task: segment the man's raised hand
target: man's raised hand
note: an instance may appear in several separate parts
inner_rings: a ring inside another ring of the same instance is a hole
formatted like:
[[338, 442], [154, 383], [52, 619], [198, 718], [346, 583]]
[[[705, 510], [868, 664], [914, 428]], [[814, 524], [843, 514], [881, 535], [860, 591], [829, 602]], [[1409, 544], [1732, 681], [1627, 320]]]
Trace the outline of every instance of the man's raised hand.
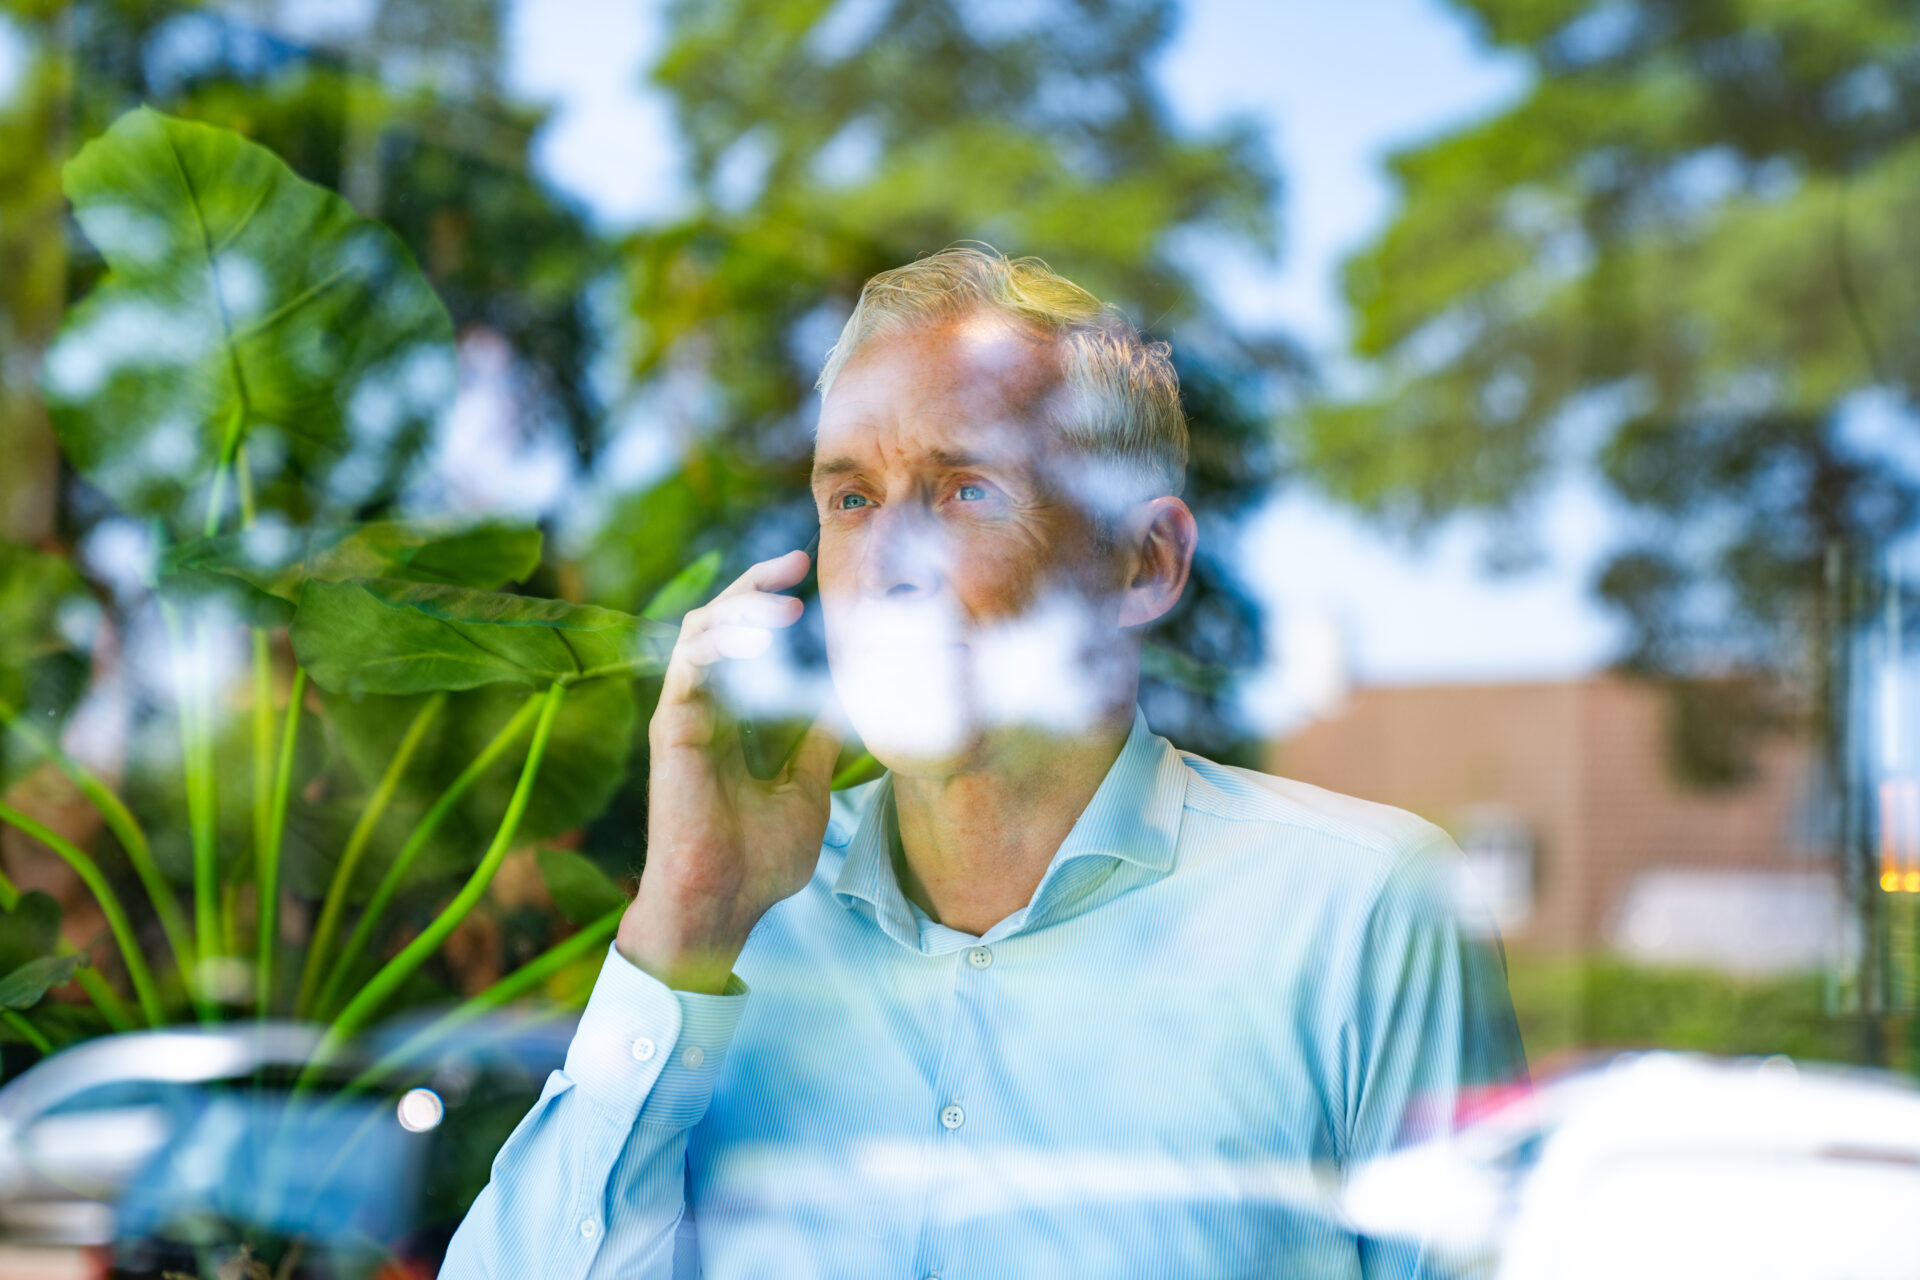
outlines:
[[647, 856], [638, 894], [621, 921], [615, 946], [629, 961], [678, 990], [720, 992], [749, 932], [768, 907], [802, 889], [815, 867], [828, 816], [830, 780], [841, 737], [822, 717], [809, 731], [787, 767], [773, 780], [759, 781], [748, 772], [737, 736], [713, 702], [712, 677], [715, 664], [765, 653], [773, 630], [794, 625], [802, 613], [802, 601], [776, 592], [799, 583], [809, 567], [806, 553], [797, 551], [752, 566], [708, 604], [687, 613], [665, 675], [661, 697], [649, 727], [650, 760]]

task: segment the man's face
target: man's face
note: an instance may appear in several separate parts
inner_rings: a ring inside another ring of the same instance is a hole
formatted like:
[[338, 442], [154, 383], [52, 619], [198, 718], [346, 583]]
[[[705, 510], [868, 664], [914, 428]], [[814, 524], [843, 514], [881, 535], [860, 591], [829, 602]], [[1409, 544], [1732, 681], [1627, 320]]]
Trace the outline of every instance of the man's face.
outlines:
[[1107, 710], [1118, 615], [1119, 559], [1101, 540], [1075, 485], [1075, 461], [1043, 414], [1060, 385], [1052, 343], [997, 315], [977, 314], [871, 341], [843, 367], [821, 409], [811, 486], [821, 518], [820, 585], [833, 678], [855, 729], [877, 756], [895, 770], [946, 772], [975, 754], [991, 730], [1015, 726], [1068, 732]]

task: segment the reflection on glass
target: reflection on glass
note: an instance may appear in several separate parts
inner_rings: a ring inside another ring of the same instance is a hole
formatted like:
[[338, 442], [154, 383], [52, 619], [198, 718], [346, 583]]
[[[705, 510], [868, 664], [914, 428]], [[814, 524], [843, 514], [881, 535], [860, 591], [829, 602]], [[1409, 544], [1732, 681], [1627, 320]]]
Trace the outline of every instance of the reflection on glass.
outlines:
[[[678, 621], [747, 565], [804, 544], [820, 514], [806, 486], [822, 421], [814, 381], [869, 277], [965, 239], [1041, 255], [1171, 343], [1193, 444], [1183, 483], [1203, 536], [1186, 596], [1144, 639], [1139, 700], [1150, 728], [1197, 757], [1404, 808], [1443, 827], [1466, 855], [1427, 889], [1474, 977], [1501, 975], [1546, 1088], [1509, 1108], [1491, 1063], [1455, 1092], [1409, 1088], [1400, 1140], [1461, 1120], [1457, 1144], [1414, 1143], [1339, 1187], [1340, 1160], [1286, 1149], [1248, 1122], [1195, 1147], [1151, 1128], [1173, 1079], [1235, 1102], [1264, 1085], [1303, 1005], [1279, 987], [1238, 1001], [1190, 982], [1195, 1022], [1163, 1044], [1138, 1026], [1178, 956], [1138, 968], [1174, 939], [1205, 955], [1234, 931], [1207, 911], [1190, 937], [1158, 917], [1072, 995], [1091, 1030], [1024, 1049], [1004, 1009], [983, 1068], [1047, 1067], [1034, 1109], [1065, 1115], [1122, 1097], [1122, 1122], [921, 1158], [923, 1136], [873, 1120], [839, 1144], [779, 1131], [703, 1184], [776, 1257], [804, 1218], [873, 1251], [921, 1208], [957, 1231], [1020, 1220], [1042, 1240], [1016, 1270], [1124, 1270], [1221, 1246], [1223, 1202], [1379, 1233], [1378, 1270], [1412, 1264], [1384, 1238], [1442, 1240], [1463, 1270], [1903, 1275], [1889, 1225], [1913, 1216], [1906, 1094], [1885, 1076], [1828, 1076], [1823, 1059], [1913, 1074], [1920, 1059], [1920, 796], [1912, 589], [1920, 462], [1913, 451], [1920, 86], [1913, 15], [1858, 3], [1679, 10], [1657, 3], [1396, 2], [1376, 14], [1203, 0], [1125, 5], [387, 0], [352, 5], [0, 2], [0, 1116], [18, 1120], [0, 1188], [0, 1274], [30, 1249], [111, 1245], [123, 1266], [193, 1272], [431, 1269], [567, 1041], [647, 854], [649, 717]], [[860, 736], [836, 763], [847, 846], [887, 825], [883, 766], [1011, 729], [1060, 743], [1106, 714], [1115, 673], [1081, 584], [1056, 584], [990, 616], [910, 593], [837, 609], [832, 670], [779, 653], [729, 669], [736, 713], [799, 720], [840, 698]], [[872, 1025], [902, 993], [824, 985], [809, 936], [751, 978], [842, 1035], [781, 1052], [748, 1034], [735, 1092], [891, 1086]], [[45, 1111], [15, 1110], [93, 1051], [188, 1024], [218, 1029], [138, 1057], [126, 1082]], [[307, 1027], [297, 1062], [239, 1081], [222, 1046], [257, 1025]], [[978, 567], [936, 524], [896, 531], [904, 576]], [[1257, 943], [1276, 952], [1322, 939], [1310, 893], [1272, 903]], [[911, 1112], [934, 1135], [980, 1135], [995, 1109], [956, 1092]], [[1129, 477], [1085, 460], [1053, 478], [1082, 507], [1111, 506]], [[334, 1172], [282, 1154], [347, 1142], [346, 1115], [380, 1161]], [[962, 945], [955, 980], [1013, 981], [1018, 948]], [[1047, 886], [1064, 917], [1121, 885], [1089, 872]], [[1419, 1009], [1424, 967], [1381, 967], [1381, 1001]], [[1619, 1051], [1663, 1048], [1734, 1061], [1608, 1064]], [[890, 1273], [966, 1275], [965, 1261], [886, 1258]], [[1654, 1117], [1690, 1146], [1641, 1147]]]

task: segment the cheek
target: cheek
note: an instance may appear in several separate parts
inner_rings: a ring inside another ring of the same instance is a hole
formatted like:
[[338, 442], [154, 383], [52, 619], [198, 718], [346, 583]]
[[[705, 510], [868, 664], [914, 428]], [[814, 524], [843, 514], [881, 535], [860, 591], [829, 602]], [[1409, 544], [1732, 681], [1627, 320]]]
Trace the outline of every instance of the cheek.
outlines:
[[954, 593], [970, 616], [984, 619], [1018, 614], [1031, 605], [1049, 580], [1058, 552], [1042, 530], [1017, 526], [1003, 526], [986, 531], [975, 531], [958, 539], [949, 578]]

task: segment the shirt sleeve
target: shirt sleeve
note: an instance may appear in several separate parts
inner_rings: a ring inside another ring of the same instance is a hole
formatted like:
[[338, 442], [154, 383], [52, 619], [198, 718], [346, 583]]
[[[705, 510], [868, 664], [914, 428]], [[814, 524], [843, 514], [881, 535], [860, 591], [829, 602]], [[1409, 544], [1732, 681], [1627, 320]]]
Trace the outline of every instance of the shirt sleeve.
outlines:
[[553, 1072], [537, 1102], [512, 1133], [493, 1163], [491, 1177], [453, 1237], [440, 1275], [448, 1280], [496, 1280], [533, 1275], [578, 1280], [617, 1276], [625, 1280], [669, 1280], [673, 1272], [675, 1231], [684, 1210], [684, 1166], [687, 1132], [706, 1112], [717, 1072], [746, 1002], [747, 989], [734, 977], [720, 996], [672, 991], [610, 948], [561, 1070]]
[[[1348, 1170], [1408, 1146], [1444, 1138], [1475, 1112], [1527, 1083], [1527, 1066], [1507, 983], [1504, 955], [1489, 914], [1467, 888], [1458, 851], [1442, 834], [1398, 862], [1374, 899], [1361, 932], [1341, 1045], [1344, 1118], [1343, 1166]], [[1477, 1274], [1483, 1259], [1440, 1257], [1423, 1238], [1361, 1238], [1362, 1272], [1370, 1279]]]

